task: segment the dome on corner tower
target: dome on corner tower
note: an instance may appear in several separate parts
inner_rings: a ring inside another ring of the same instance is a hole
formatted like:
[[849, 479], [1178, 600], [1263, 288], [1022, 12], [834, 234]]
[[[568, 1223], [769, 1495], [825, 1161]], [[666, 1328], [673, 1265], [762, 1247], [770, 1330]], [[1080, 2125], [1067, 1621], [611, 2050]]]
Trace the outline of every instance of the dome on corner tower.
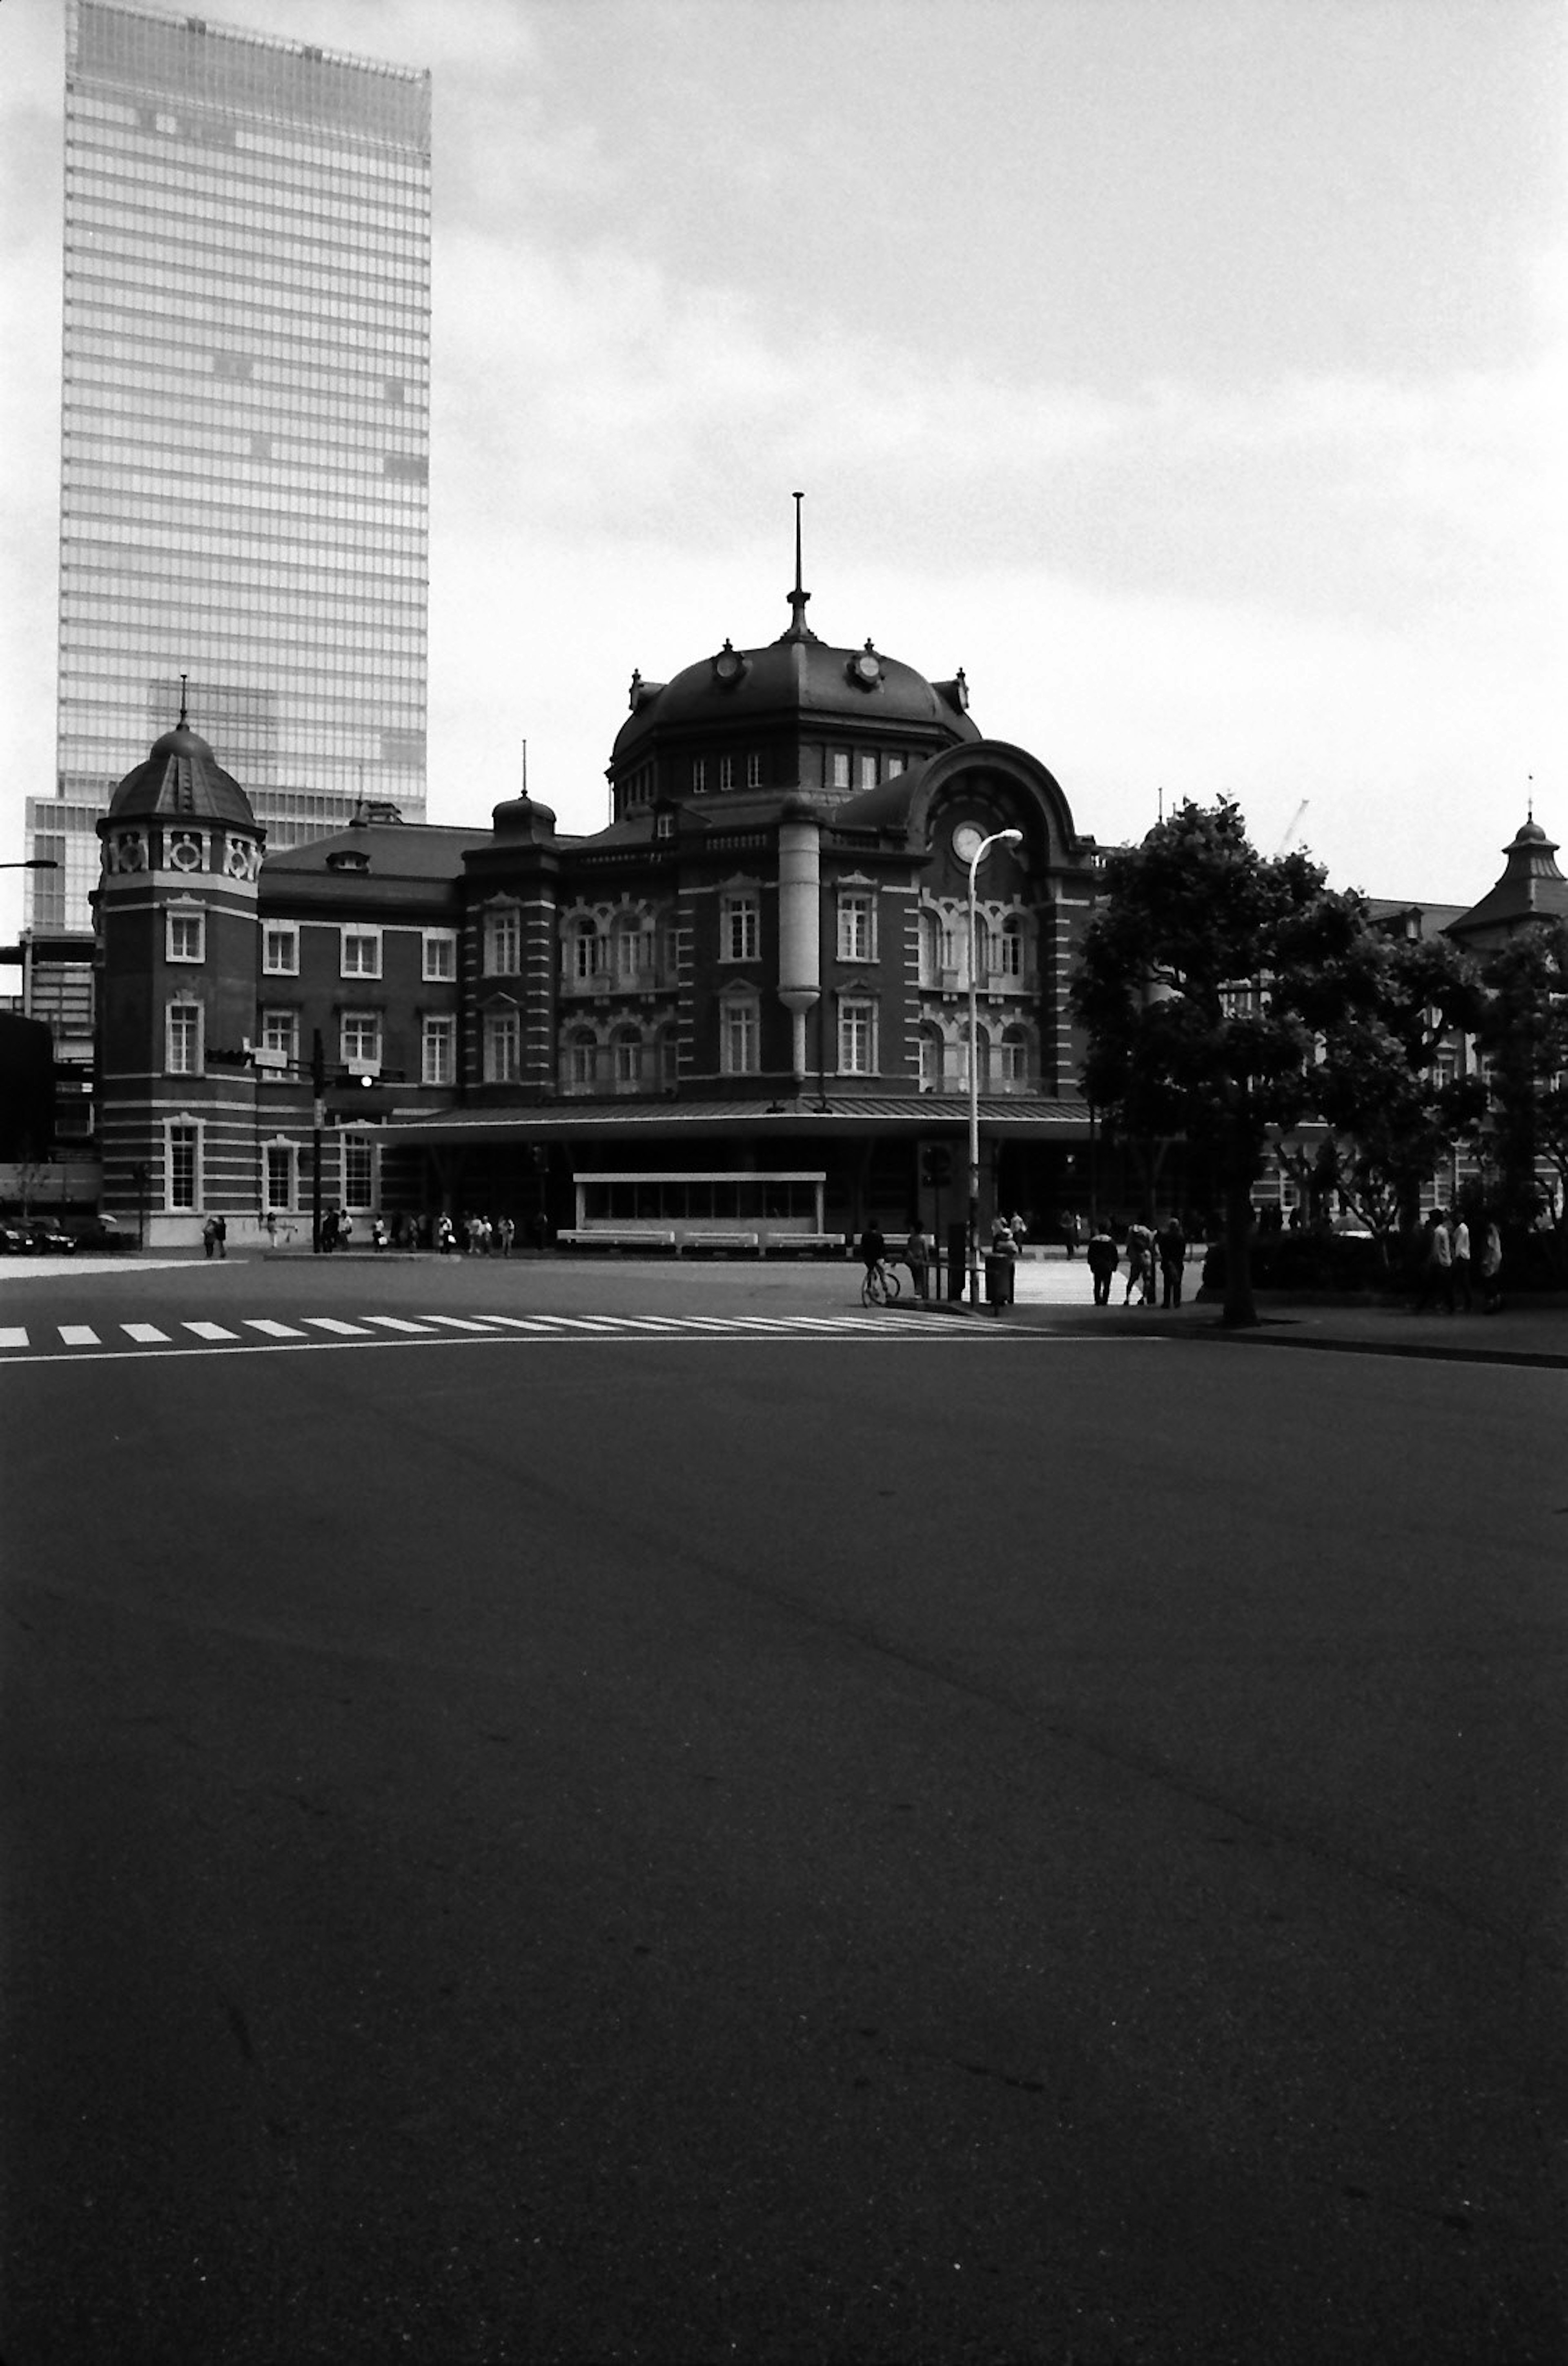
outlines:
[[254, 811], [241, 784], [220, 767], [209, 745], [190, 727], [183, 714], [178, 724], [154, 742], [147, 759], [123, 778], [112, 795], [107, 818], [118, 821], [153, 817], [225, 823], [255, 832], [258, 828]]

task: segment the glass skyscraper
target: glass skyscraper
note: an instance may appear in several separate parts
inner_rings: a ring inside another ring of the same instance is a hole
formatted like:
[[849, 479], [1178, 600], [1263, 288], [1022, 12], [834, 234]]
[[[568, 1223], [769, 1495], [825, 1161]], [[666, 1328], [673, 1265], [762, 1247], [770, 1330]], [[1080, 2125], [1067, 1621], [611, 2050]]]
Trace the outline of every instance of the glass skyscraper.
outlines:
[[59, 873], [28, 874], [35, 930], [85, 928], [99, 852], [93, 828], [115, 785], [187, 702], [191, 723], [245, 788], [274, 848], [344, 826], [363, 802], [423, 818], [428, 545], [430, 75], [116, 0], [67, 0], [63, 387], [57, 794], [28, 800], [29, 851], [62, 862]]

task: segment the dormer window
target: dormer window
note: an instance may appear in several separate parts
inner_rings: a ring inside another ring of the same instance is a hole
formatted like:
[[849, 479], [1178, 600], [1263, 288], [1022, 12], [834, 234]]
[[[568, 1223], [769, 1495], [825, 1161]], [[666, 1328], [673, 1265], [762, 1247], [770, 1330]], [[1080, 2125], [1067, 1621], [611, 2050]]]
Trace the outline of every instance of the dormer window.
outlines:
[[326, 858], [327, 867], [336, 873], [367, 873], [370, 867], [369, 856], [363, 851], [355, 848], [333, 851]]
[[694, 794], [705, 794], [706, 787], [706, 760], [702, 757], [696, 757], [692, 760], [691, 775], [691, 787]]

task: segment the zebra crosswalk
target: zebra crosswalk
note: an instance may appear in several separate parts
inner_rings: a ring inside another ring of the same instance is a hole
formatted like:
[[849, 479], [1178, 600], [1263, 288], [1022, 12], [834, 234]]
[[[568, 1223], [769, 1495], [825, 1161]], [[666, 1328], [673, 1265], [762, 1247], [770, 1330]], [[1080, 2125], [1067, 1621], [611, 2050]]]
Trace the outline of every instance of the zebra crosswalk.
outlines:
[[222, 1352], [239, 1347], [280, 1349], [310, 1346], [494, 1341], [570, 1342], [677, 1340], [849, 1339], [872, 1342], [971, 1340], [999, 1335], [994, 1330], [920, 1315], [849, 1311], [828, 1314], [456, 1314], [432, 1311], [411, 1315], [369, 1312], [349, 1316], [300, 1313], [288, 1320], [269, 1316], [85, 1322], [0, 1324], [0, 1360], [49, 1358], [69, 1360], [91, 1355]]

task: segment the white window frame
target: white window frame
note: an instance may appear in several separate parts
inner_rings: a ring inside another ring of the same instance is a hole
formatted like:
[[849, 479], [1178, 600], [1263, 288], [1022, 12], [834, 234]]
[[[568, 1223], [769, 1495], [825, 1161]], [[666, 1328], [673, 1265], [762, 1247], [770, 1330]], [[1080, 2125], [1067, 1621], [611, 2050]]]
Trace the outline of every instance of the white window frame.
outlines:
[[[195, 1212], [203, 1205], [203, 1129], [199, 1121], [187, 1119], [170, 1119], [164, 1124], [164, 1201], [166, 1212]], [[190, 1155], [190, 1193], [188, 1198], [176, 1197], [175, 1189], [175, 1138], [188, 1144]]]
[[598, 1081], [599, 1042], [592, 1029], [579, 1025], [568, 1030], [562, 1047], [562, 1087], [569, 1093], [588, 1094], [595, 1090]]
[[838, 1008], [838, 1074], [844, 1076], [871, 1076], [878, 1073], [877, 1006], [874, 997], [857, 994], [840, 998]]
[[691, 786], [693, 794], [705, 794], [706, 787], [706, 759], [698, 755], [692, 760], [691, 772]]
[[263, 975], [298, 976], [299, 969], [299, 930], [296, 923], [268, 922], [263, 924], [264, 948]]
[[[379, 979], [382, 975], [382, 932], [379, 927], [344, 924], [340, 928], [340, 976], [344, 979]], [[361, 949], [351, 963], [350, 945]]]
[[918, 915], [918, 983], [923, 988], [932, 991], [940, 990], [943, 947], [943, 927], [942, 916], [931, 907], [921, 907]]
[[569, 975], [577, 983], [585, 985], [603, 974], [603, 938], [595, 921], [590, 916], [578, 915], [569, 924]]
[[[263, 1165], [262, 1184], [264, 1210], [274, 1214], [293, 1212], [299, 1206], [299, 1146], [288, 1139], [276, 1139], [263, 1144]], [[276, 1196], [274, 1185], [275, 1164], [282, 1161], [284, 1178], [284, 1197]]]
[[719, 1011], [720, 1041], [720, 1072], [728, 1076], [752, 1076], [761, 1073], [761, 998], [754, 993], [729, 994], [721, 1000]]
[[935, 1090], [940, 1087], [943, 1071], [943, 1047], [940, 1031], [930, 1025], [922, 1025], [918, 1032], [918, 1077], [922, 1089]]
[[450, 1014], [428, 1014], [422, 1020], [421, 1081], [424, 1086], [449, 1087], [454, 1083], [455, 1070], [456, 1022]]
[[[340, 1197], [343, 1207], [354, 1211], [370, 1211], [378, 1203], [378, 1150], [374, 1139], [354, 1129], [344, 1129], [340, 1134]], [[365, 1160], [364, 1177], [367, 1189], [362, 1194], [351, 1188], [351, 1161]]]
[[992, 951], [997, 973], [1005, 977], [1021, 980], [1026, 969], [1025, 949], [1027, 931], [1023, 916], [1010, 912], [1004, 917], [998, 928], [993, 931]]
[[[291, 1065], [298, 1065], [299, 1056], [299, 1019], [298, 1011], [289, 1008], [262, 1008], [259, 1016], [260, 1042], [263, 1048], [284, 1053]], [[264, 1070], [259, 1073], [265, 1076], [270, 1072]]]
[[995, 1048], [997, 1082], [1003, 1092], [1022, 1090], [1029, 1081], [1031, 1047], [1026, 1029], [1015, 1026], [1004, 1029]]
[[484, 1014], [482, 1028], [482, 1074], [485, 1084], [512, 1085], [520, 1081], [522, 1060], [522, 1014], [517, 1008], [492, 1009]]
[[838, 959], [861, 964], [876, 960], [876, 899], [874, 892], [866, 888], [840, 889], [838, 899]]
[[[167, 909], [165, 917], [165, 959], [171, 964], [201, 965], [205, 961], [205, 911], [200, 906], [193, 907], [176, 907]], [[178, 941], [181, 933], [194, 930], [194, 950], [182, 950]]]
[[878, 777], [878, 760], [874, 751], [862, 751], [857, 758], [858, 788], [863, 792], [877, 786]]
[[[381, 1013], [374, 1010], [342, 1011], [339, 1023], [339, 1059], [345, 1065], [354, 1063], [379, 1065], [382, 1056], [383, 1025]], [[363, 1047], [367, 1040], [374, 1046], [369, 1051]], [[351, 1049], [351, 1032], [355, 1047]]]
[[721, 896], [719, 960], [725, 963], [752, 963], [760, 958], [761, 921], [761, 898], [753, 890], [727, 892]]
[[488, 912], [485, 917], [483, 937], [483, 972], [489, 976], [513, 976], [521, 974], [523, 955], [522, 912], [517, 907], [510, 906]]
[[852, 782], [851, 755], [847, 749], [831, 749], [829, 755], [829, 784], [831, 788], [849, 790]]
[[732, 792], [736, 785], [735, 772], [735, 757], [731, 754], [724, 754], [718, 760], [718, 774], [717, 784], [720, 792]]
[[[205, 1074], [205, 1007], [198, 1001], [180, 997], [170, 1000], [165, 1008], [165, 1073], [172, 1076], [198, 1077]], [[182, 1020], [188, 1019], [193, 1022], [188, 1030], [181, 1026], [182, 1040], [188, 1037], [191, 1052], [189, 1062], [175, 1062], [175, 1030], [176, 1013]]]
[[456, 981], [457, 936], [454, 929], [423, 930], [422, 936], [422, 979], [427, 983], [448, 983]]
[[629, 1094], [640, 1091], [644, 1087], [648, 1045], [640, 1030], [627, 1027], [617, 1029], [612, 1037], [611, 1045], [613, 1087], [617, 1093]]

